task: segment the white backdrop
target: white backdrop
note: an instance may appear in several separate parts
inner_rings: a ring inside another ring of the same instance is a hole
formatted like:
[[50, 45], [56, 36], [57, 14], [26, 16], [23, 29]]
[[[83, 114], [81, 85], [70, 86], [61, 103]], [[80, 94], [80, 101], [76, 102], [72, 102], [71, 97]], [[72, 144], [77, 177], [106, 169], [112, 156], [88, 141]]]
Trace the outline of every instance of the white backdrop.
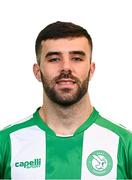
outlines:
[[71, 21], [85, 27], [92, 36], [94, 45], [93, 60], [96, 64], [96, 71], [93, 79], [90, 84], [90, 88], [91, 102], [102, 115], [111, 120], [123, 125], [132, 130], [132, 115], [131, 111], [132, 103], [132, 28], [132, 0], [46, 0], [48, 1], [40, 0], [1, 0], [0, 3], [0, 128], [2, 128], [26, 117], [34, 112], [38, 106], [41, 106], [42, 102], [42, 89], [41, 84], [37, 82], [32, 72], [32, 66], [35, 61], [35, 57], [34, 46], [36, 37], [40, 30], [50, 23], [58, 20], [65, 21]]

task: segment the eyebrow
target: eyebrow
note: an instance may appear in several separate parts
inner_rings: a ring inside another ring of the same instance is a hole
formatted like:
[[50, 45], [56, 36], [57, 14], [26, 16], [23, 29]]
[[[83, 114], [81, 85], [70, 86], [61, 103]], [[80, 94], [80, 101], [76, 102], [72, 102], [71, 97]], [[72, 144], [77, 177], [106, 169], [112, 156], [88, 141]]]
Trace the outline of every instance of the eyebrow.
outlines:
[[87, 54], [83, 51], [71, 51], [68, 53], [78, 55], [85, 56]]
[[61, 55], [62, 53], [58, 51], [54, 51], [52, 52], [53, 51], [49, 52], [45, 55], [46, 58], [53, 55]]
[[[47, 58], [53, 55], [62, 55], [63, 53], [59, 51], [50, 51], [52, 52], [48, 52], [45, 56]], [[79, 51], [70, 51], [69, 54], [73, 55], [71, 54], [75, 55], [79, 55], [84, 56], [87, 54], [83, 51], [77, 50]]]

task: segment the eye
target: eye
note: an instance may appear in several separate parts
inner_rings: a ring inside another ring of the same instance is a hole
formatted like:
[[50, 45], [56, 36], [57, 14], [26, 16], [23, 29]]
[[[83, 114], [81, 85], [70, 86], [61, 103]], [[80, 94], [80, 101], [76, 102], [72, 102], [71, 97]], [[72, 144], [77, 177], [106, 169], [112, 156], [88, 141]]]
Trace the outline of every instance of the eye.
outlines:
[[80, 61], [83, 61], [83, 59], [79, 57], [73, 57], [72, 60], [74, 61], [78, 61], [76, 62]]
[[58, 58], [52, 58], [47, 61], [52, 62], [57, 62], [61, 60]]

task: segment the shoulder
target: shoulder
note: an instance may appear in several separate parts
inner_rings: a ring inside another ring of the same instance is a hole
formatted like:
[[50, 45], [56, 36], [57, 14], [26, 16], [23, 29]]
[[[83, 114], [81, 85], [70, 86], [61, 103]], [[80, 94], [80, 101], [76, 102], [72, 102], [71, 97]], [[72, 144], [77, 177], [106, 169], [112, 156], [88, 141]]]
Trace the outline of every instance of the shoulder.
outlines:
[[5, 141], [9, 138], [11, 133], [18, 131], [24, 128], [29, 127], [34, 125], [33, 115], [30, 115], [30, 116], [22, 120], [17, 122], [14, 124], [12, 124], [6, 127], [2, 130], [0, 132], [0, 142], [4, 142]]
[[99, 115], [95, 123], [103, 128], [104, 128], [110, 131], [115, 134], [119, 137], [121, 141], [123, 141], [124, 144], [129, 143], [131, 143], [131, 147], [132, 145], [132, 132], [124, 127], [124, 126], [117, 124], [107, 119], [106, 119], [103, 117]]

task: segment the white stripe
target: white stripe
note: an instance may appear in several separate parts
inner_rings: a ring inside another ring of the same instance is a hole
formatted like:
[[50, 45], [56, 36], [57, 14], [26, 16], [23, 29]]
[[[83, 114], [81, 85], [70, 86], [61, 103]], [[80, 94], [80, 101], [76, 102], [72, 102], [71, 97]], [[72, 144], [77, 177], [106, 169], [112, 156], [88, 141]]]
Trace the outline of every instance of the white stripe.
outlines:
[[[36, 126], [32, 126], [30, 127], [24, 128], [12, 133], [10, 136], [11, 140], [11, 178], [14, 179], [45, 179], [45, 163], [46, 149], [45, 145], [46, 143], [45, 136], [45, 132]], [[28, 168], [20, 167], [16, 167], [15, 164], [17, 162], [24, 162], [29, 161], [27, 162], [33, 161], [36, 159], [41, 159], [41, 163], [40, 167], [32, 168], [34, 167]]]
[[[114, 133], [109, 130], [95, 124], [93, 124], [90, 128], [86, 130], [84, 134], [83, 147], [82, 162], [82, 166], [81, 179], [84, 180], [109, 180], [116, 179], [117, 175], [117, 155], [118, 149], [119, 137]], [[87, 167], [87, 159], [90, 154], [97, 150], [102, 150], [106, 152], [112, 157], [113, 163], [113, 167], [111, 171], [106, 175], [102, 176], [96, 176], [89, 171]]]

